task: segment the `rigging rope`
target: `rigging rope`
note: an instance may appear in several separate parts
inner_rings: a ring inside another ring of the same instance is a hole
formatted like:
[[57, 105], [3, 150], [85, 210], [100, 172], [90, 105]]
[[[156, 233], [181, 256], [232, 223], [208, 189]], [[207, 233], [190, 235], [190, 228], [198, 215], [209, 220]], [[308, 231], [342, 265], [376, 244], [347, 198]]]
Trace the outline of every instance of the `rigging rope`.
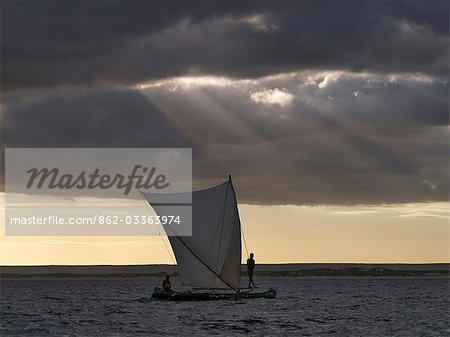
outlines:
[[[228, 197], [229, 184], [227, 184], [227, 188], [225, 196], [225, 200], [223, 208], [221, 217], [222, 219], [221, 223], [222, 223], [220, 235], [219, 239], [219, 243], [217, 256], [215, 269], [217, 272], [219, 259], [221, 248], [222, 240], [225, 217], [225, 214], [227, 205]], [[216, 278], [214, 280], [214, 285], [215, 287]]]
[[241, 222], [241, 230], [244, 243], [245, 251], [246, 251], [246, 255], [248, 258], [249, 254], [248, 250], [245, 236], [242, 224]]
[[[154, 223], [155, 227], [159, 235], [159, 236], [163, 242], [166, 249], [171, 259], [175, 266], [176, 265], [177, 265], [176, 261], [168, 247], [161, 233], [161, 231], [155, 222]], [[148, 203], [143, 197], [141, 193], [140, 192], [141, 197], [143, 200], [149, 213], [150, 214], [151, 214], [150, 209]]]
[[194, 253], [184, 241], [172, 230], [168, 224], [167, 223], [167, 227], [174, 233], [177, 238], [193, 256], [199, 260], [206, 268], [214, 274], [225, 284], [233, 290], [234, 290], [237, 292], [239, 292], [239, 288], [235, 287], [231, 285], [226, 281], [202, 260], [198, 255]]

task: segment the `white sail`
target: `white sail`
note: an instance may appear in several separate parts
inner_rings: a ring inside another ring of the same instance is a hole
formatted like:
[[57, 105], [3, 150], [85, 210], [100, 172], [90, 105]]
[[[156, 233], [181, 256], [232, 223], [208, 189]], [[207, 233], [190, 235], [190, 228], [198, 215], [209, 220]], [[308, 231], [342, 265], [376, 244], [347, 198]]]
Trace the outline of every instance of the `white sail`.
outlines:
[[[201, 288], [226, 288], [231, 287], [236, 288], [240, 287], [241, 261], [241, 226], [237, 206], [236, 196], [230, 179], [225, 183], [206, 190], [192, 192], [192, 236], [177, 236], [176, 229], [172, 224], [164, 226], [175, 255], [179, 269], [182, 283], [189, 286]], [[159, 216], [167, 215], [176, 216], [173, 211], [178, 207], [161, 206], [152, 202], [152, 193], [142, 193], [144, 197], [152, 206]]]

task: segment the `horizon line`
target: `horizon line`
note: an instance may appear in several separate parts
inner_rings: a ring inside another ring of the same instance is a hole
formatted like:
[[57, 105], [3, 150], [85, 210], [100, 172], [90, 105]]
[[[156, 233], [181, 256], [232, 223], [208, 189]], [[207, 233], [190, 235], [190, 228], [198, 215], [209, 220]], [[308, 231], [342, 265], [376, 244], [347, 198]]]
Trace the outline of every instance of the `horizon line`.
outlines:
[[[369, 265], [434, 265], [438, 264], [442, 265], [445, 264], [450, 265], [450, 261], [448, 262], [279, 262], [281, 263], [273, 262], [261, 262], [256, 264], [259, 265], [310, 265], [314, 264], [319, 265], [356, 265], [360, 264]], [[148, 264], [0, 264], [0, 268], [3, 267], [45, 267], [58, 266], [79, 267], [114, 266], [178, 266], [177, 264], [169, 263], [150, 263]], [[241, 263], [241, 265], [245, 265], [245, 263]]]

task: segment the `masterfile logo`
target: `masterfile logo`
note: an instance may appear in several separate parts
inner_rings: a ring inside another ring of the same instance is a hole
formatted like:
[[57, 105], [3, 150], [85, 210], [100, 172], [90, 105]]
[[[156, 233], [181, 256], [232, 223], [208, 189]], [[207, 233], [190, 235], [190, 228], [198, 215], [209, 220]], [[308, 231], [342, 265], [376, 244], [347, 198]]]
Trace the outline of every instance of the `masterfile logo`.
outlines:
[[[5, 215], [6, 235], [159, 235], [164, 225], [176, 226], [178, 235], [191, 235], [191, 222], [192, 158], [191, 149], [181, 148], [120, 149], [82, 148], [7, 148], [5, 152], [5, 198], [6, 210]], [[151, 193], [154, 203], [164, 203], [169, 205], [172, 216], [159, 217], [141, 195], [142, 192]]]
[[[124, 195], [128, 195], [133, 187], [136, 189], [147, 189], [154, 188], [158, 190], [163, 189], [169, 186], [166, 175], [162, 174], [155, 174], [157, 167], [150, 168], [140, 165], [135, 165], [132, 171], [129, 175], [124, 175], [117, 173], [113, 176], [109, 174], [101, 174], [99, 169], [94, 169], [92, 173], [83, 171], [78, 175], [63, 173], [57, 168], [50, 169], [46, 168], [33, 168], [27, 171], [30, 175], [26, 188], [29, 189], [34, 186], [39, 189], [46, 183], [48, 189], [86, 189], [84, 188], [93, 189], [97, 188], [102, 189], [116, 188], [122, 190]], [[139, 170], [144, 174], [138, 174]]]

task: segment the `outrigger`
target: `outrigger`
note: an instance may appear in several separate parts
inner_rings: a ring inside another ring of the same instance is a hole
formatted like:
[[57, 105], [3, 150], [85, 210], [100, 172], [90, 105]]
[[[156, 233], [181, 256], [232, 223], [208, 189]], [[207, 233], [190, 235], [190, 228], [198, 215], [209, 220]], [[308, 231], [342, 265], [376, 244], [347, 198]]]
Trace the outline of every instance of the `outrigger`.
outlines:
[[158, 287], [155, 287], [151, 298], [170, 300], [181, 301], [193, 301], [216, 300], [222, 300], [227, 299], [229, 300], [263, 298], [276, 298], [276, 289], [270, 288], [264, 292], [253, 292], [249, 291], [231, 292], [226, 293], [224, 292], [203, 292], [193, 291], [189, 290], [184, 292], [168, 291]]

